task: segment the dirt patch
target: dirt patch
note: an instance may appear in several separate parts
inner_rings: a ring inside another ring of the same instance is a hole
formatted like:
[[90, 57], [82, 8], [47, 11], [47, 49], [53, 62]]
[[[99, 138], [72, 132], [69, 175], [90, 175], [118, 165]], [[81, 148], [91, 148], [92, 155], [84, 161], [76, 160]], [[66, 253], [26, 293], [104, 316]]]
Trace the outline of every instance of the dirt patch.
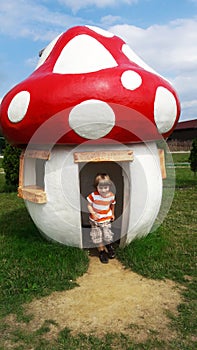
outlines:
[[[180, 291], [176, 284], [169, 280], [163, 281], [158, 281], [145, 278], [124, 268], [118, 260], [114, 259], [107, 264], [101, 264], [97, 257], [93, 256], [90, 259], [90, 264], [87, 273], [77, 280], [79, 286], [71, 290], [62, 292], [55, 292], [50, 295], [39, 300], [35, 300], [29, 304], [25, 306], [26, 313], [34, 316], [33, 320], [28, 324], [24, 324], [26, 331], [34, 331], [40, 328], [46, 320], [52, 320], [56, 322], [58, 326], [52, 326], [47, 338], [51, 338], [56, 337], [59, 331], [67, 326], [74, 335], [81, 332], [87, 334], [94, 333], [94, 335], [101, 336], [108, 332], [121, 332], [127, 334], [136, 340], [144, 341], [152, 332], [162, 338], [168, 339], [174, 336], [173, 332], [169, 329], [169, 319], [166, 312], [176, 313], [177, 306], [181, 301]], [[14, 320], [12, 314], [7, 319], [10, 325]]]

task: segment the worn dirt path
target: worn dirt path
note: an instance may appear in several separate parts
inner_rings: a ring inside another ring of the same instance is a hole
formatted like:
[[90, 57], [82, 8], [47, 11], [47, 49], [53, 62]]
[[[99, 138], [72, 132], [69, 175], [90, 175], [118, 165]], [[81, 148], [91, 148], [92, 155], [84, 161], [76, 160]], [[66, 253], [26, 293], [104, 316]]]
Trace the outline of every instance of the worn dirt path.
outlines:
[[[82, 277], [78, 278], [77, 282], [80, 286], [68, 291], [56, 292], [47, 297], [33, 301], [25, 307], [27, 314], [33, 314], [33, 318], [28, 325], [24, 325], [26, 330], [34, 331], [42, 326], [45, 320], [54, 320], [59, 326], [52, 325], [50, 332], [45, 336], [48, 338], [56, 337], [59, 331], [67, 327], [75, 334], [82, 332], [86, 334], [94, 333], [94, 335], [101, 336], [108, 332], [121, 332], [126, 334], [138, 341], [143, 341], [153, 332], [162, 338], [168, 339], [174, 336], [169, 327], [169, 319], [166, 314], [167, 310], [176, 314], [177, 305], [181, 302], [180, 290], [176, 284], [169, 280], [163, 281], [158, 281], [145, 278], [129, 270], [125, 269], [119, 261], [115, 259], [109, 261], [109, 264], [101, 264], [96, 256], [90, 256], [90, 263], [88, 271]], [[15, 323], [11, 314], [9, 321]]]

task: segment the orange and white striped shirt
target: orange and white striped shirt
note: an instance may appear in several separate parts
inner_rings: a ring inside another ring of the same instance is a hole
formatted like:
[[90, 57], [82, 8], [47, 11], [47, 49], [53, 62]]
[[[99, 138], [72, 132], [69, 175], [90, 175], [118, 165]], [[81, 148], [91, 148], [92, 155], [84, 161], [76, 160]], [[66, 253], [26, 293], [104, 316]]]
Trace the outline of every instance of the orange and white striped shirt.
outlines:
[[[88, 202], [91, 204], [94, 211], [98, 216], [98, 218], [97, 222], [101, 222], [110, 221], [112, 217], [112, 214], [111, 205], [113, 205], [116, 203], [115, 199], [115, 195], [111, 192], [110, 191], [107, 197], [103, 197], [96, 191], [94, 192], [92, 192], [87, 198]], [[90, 213], [90, 220], [92, 220], [94, 221], [92, 216]]]

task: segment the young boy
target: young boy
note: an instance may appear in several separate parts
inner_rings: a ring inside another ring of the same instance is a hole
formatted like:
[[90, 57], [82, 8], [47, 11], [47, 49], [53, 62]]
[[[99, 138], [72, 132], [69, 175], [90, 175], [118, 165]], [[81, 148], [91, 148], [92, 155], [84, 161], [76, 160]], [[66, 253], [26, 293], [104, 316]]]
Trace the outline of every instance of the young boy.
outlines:
[[[113, 247], [111, 245], [114, 233], [111, 230], [111, 221], [114, 221], [115, 217], [114, 213], [115, 205], [115, 195], [111, 191], [112, 181], [111, 183], [110, 177], [106, 174], [101, 173], [96, 176], [94, 184], [97, 191], [90, 193], [87, 198], [88, 202], [88, 210], [90, 214], [89, 220], [90, 218], [91, 230], [90, 235], [92, 240], [94, 244], [96, 244], [99, 251], [99, 258], [102, 263], [108, 263], [108, 257], [111, 259], [115, 257], [115, 253]], [[106, 253], [105, 246], [108, 249]]]

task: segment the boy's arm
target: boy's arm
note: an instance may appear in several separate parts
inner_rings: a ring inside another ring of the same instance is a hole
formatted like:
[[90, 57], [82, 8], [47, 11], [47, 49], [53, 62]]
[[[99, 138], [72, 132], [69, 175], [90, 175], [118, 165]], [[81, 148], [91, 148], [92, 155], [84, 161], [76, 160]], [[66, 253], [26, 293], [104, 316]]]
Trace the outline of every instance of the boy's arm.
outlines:
[[115, 219], [115, 204], [111, 204], [112, 217], [112, 221], [116, 220]]
[[89, 212], [91, 215], [94, 221], [95, 219], [95, 221], [98, 220], [98, 216], [97, 215], [94, 211], [91, 204], [90, 205], [89, 201], [87, 207]]

